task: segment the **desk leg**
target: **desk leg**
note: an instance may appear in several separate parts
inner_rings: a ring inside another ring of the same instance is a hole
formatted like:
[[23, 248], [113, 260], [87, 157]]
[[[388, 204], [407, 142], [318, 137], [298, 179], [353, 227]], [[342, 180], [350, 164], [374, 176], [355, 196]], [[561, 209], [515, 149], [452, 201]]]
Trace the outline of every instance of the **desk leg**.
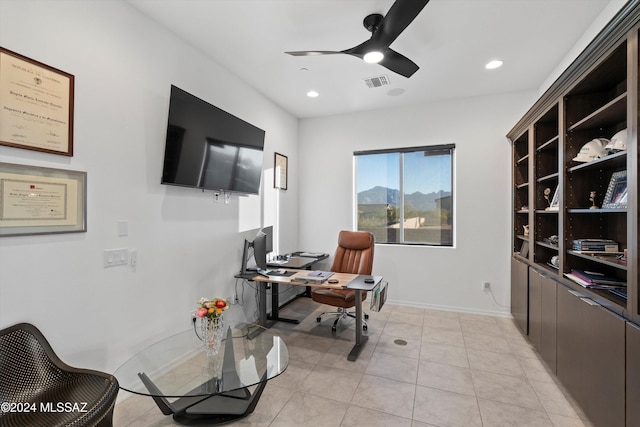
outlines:
[[279, 316], [279, 283], [271, 283], [272, 298], [272, 302], [271, 315], [267, 317], [270, 320], [297, 324], [301, 323], [296, 319], [283, 318]]
[[258, 324], [263, 327], [268, 327], [267, 322], [267, 317], [266, 297], [267, 283], [259, 282], [255, 282], [258, 286]]
[[355, 294], [356, 326], [355, 325], [356, 330], [355, 334], [356, 342], [353, 348], [349, 354], [347, 358], [350, 361], [356, 361], [368, 337], [362, 335], [363, 326], [362, 291], [360, 290], [355, 290]]

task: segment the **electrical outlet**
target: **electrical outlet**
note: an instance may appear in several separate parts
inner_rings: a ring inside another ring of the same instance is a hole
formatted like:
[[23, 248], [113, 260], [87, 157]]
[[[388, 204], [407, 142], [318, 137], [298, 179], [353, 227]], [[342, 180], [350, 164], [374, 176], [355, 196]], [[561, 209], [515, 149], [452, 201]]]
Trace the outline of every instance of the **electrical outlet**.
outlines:
[[482, 283], [482, 287], [483, 291], [487, 292], [490, 291], [490, 282], [486, 281]]

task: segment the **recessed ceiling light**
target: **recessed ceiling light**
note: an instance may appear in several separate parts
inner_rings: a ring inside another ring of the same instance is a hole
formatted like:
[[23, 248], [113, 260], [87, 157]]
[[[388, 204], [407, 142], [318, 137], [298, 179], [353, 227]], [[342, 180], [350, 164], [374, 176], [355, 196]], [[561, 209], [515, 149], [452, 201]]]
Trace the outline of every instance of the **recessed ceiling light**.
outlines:
[[389, 90], [387, 93], [388, 96], [399, 96], [405, 93], [405, 89], [401, 88], [396, 88]]
[[319, 96], [319, 93], [316, 91], [312, 90], [308, 92], [307, 91], [307, 96], [311, 98], [314, 98]]
[[372, 51], [364, 55], [363, 60], [368, 63], [379, 63], [384, 57], [384, 56], [381, 52], [377, 51]]
[[503, 61], [499, 60], [493, 60], [489, 62], [485, 65], [486, 70], [487, 69], [495, 69], [500, 67], [503, 65]]

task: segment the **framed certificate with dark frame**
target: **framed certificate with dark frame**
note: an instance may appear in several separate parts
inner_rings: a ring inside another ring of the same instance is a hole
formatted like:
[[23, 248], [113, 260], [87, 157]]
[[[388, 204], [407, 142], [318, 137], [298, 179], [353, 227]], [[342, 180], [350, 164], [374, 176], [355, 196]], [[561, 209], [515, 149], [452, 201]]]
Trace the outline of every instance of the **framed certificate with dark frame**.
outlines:
[[86, 232], [86, 172], [56, 169], [4, 163], [0, 163], [0, 237], [25, 235], [82, 232]]
[[73, 156], [74, 79], [73, 75], [0, 47], [0, 144], [8, 146], [68, 156]]
[[288, 180], [288, 160], [287, 156], [281, 154], [276, 152], [274, 155], [274, 188], [285, 190], [287, 190]]
[[627, 177], [627, 170], [614, 172], [609, 183], [608, 188], [603, 201], [602, 208], [605, 209], [626, 209], [628, 204]]

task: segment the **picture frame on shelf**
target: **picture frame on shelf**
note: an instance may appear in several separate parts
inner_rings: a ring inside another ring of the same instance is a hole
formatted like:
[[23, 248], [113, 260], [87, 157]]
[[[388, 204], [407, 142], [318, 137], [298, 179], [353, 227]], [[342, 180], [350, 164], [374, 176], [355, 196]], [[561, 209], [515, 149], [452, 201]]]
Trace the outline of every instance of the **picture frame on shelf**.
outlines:
[[552, 198], [548, 197], [551, 195], [551, 188], [548, 187], [544, 189], [544, 197], [547, 202], [550, 205], [545, 208], [545, 211], [559, 210], [559, 186], [556, 186], [554, 193]]
[[628, 205], [627, 175], [627, 171], [626, 170], [613, 173], [606, 192], [602, 205], [602, 209], [626, 209]]
[[528, 257], [529, 247], [529, 241], [525, 240], [522, 243], [519, 253], [519, 255], [523, 257], [523, 258], [527, 258]]
[[0, 109], [0, 145], [73, 157], [74, 86], [74, 75], [68, 73], [1, 47], [0, 48]]
[[549, 210], [559, 210], [559, 184], [555, 189], [554, 194], [549, 207]]
[[0, 237], [79, 232], [87, 232], [86, 220], [87, 172], [57, 169], [5, 163], [0, 163]]

